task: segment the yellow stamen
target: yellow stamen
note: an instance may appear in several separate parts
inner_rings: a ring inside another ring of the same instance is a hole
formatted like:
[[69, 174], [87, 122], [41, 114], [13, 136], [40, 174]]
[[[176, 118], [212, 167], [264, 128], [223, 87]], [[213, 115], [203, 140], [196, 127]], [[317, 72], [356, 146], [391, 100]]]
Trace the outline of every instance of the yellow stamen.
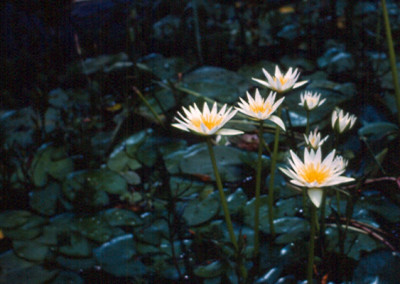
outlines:
[[263, 113], [267, 111], [268, 111], [269, 114], [271, 111], [271, 105], [267, 103], [268, 104], [252, 104], [250, 105], [250, 109], [255, 113], [259, 113], [259, 112]]
[[192, 123], [195, 127], [200, 128], [202, 123], [210, 130], [217, 126], [222, 122], [223, 118], [222, 116], [214, 115], [203, 115], [198, 119], [196, 118], [191, 120]]
[[330, 173], [329, 169], [323, 166], [322, 166], [318, 163], [317, 165], [311, 164], [307, 165], [299, 175], [301, 177], [308, 183], [316, 182], [319, 184], [323, 183], [330, 175]]
[[278, 79], [280, 81], [281, 85], [283, 85], [289, 80], [284, 77], [280, 77], [278, 78], [274, 77], [274, 81], [276, 81]]

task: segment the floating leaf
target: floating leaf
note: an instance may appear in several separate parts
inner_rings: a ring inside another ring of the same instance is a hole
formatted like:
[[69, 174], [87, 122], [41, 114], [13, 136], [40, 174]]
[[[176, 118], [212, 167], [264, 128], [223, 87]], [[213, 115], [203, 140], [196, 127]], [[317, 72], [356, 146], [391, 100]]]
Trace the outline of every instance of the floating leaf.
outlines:
[[48, 246], [40, 243], [34, 240], [31, 240], [27, 241], [13, 241], [13, 246], [15, 254], [20, 257], [27, 260], [32, 261], [41, 262], [45, 260], [48, 255], [50, 251]]
[[85, 283], [84, 279], [82, 278], [77, 274], [72, 272], [62, 271], [61, 271], [54, 280], [51, 281], [50, 284], [70, 284], [72, 283], [77, 284], [81, 284]]
[[372, 122], [374, 123], [369, 123], [364, 126], [358, 130], [358, 134], [360, 137], [364, 137], [369, 139], [372, 140], [379, 140], [386, 136], [390, 135], [391, 134], [398, 134], [399, 130], [398, 126], [395, 124], [388, 122]]
[[352, 282], [356, 284], [369, 283], [385, 283], [392, 284], [397, 283], [400, 278], [400, 257], [398, 253], [390, 251], [377, 251], [369, 254], [361, 259], [358, 265], [354, 271]]
[[73, 171], [74, 165], [72, 159], [66, 156], [65, 148], [61, 147], [56, 147], [49, 144], [45, 144], [39, 148], [32, 162], [32, 165], [30, 171], [33, 182], [36, 186], [40, 187], [46, 185], [48, 177], [47, 176], [49, 175], [58, 180], [62, 180], [67, 174]]
[[57, 202], [61, 195], [61, 186], [57, 183], [51, 183], [44, 188], [45, 189], [40, 189], [34, 190], [29, 194], [30, 200], [30, 205], [32, 209], [43, 215], [50, 216], [55, 214], [57, 207]]
[[103, 243], [109, 240], [119, 232], [112, 227], [111, 227], [104, 218], [97, 216], [93, 216], [91, 217], [85, 217], [79, 218], [76, 222], [76, 228], [81, 234], [94, 241], [98, 242]]
[[104, 212], [104, 217], [111, 226], [138, 226], [142, 224], [143, 223], [142, 219], [133, 212], [128, 210], [123, 209], [111, 208]]
[[4, 229], [10, 229], [18, 227], [25, 224], [29, 219], [32, 215], [29, 211], [21, 210], [14, 210], [10, 211], [5, 211], [0, 213], [0, 227]]
[[220, 201], [210, 194], [207, 198], [203, 199], [197, 198], [190, 201], [187, 205], [184, 210], [183, 217], [189, 226], [196, 226], [200, 224], [208, 221], [214, 217], [218, 213], [220, 206], [219, 208]]
[[204, 278], [213, 278], [219, 276], [224, 273], [225, 268], [222, 262], [218, 260], [216, 261], [214, 261], [207, 265], [201, 265], [195, 268], [193, 271], [196, 276]]
[[84, 237], [78, 233], [72, 232], [74, 233], [69, 234], [63, 238], [64, 244], [59, 246], [59, 252], [67, 256], [78, 257], [87, 257], [91, 255], [92, 251], [92, 247], [88, 240]]
[[144, 275], [147, 271], [147, 269], [141, 261], [136, 259], [135, 258], [136, 251], [132, 234], [127, 234], [115, 238], [105, 243], [101, 246], [94, 250], [94, 255], [96, 259], [103, 269], [107, 272], [120, 277], [135, 276]]

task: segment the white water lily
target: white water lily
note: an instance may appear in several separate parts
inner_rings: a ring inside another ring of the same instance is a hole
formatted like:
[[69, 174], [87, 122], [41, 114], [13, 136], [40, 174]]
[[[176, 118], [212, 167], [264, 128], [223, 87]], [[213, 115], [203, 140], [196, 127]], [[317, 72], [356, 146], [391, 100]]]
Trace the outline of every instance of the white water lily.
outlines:
[[256, 89], [255, 96], [253, 99], [247, 91], [247, 97], [248, 101], [247, 102], [241, 98], [239, 104], [238, 102], [239, 107], [236, 107], [236, 109], [246, 115], [251, 117], [251, 119], [258, 120], [270, 120], [276, 124], [284, 130], [285, 130], [285, 126], [281, 118], [275, 115], [271, 115], [278, 109], [278, 107], [283, 103], [284, 97], [275, 102], [276, 94], [275, 92], [270, 92], [269, 96], [265, 99], [261, 97], [258, 89]]
[[315, 128], [314, 132], [310, 132], [310, 133], [308, 137], [304, 134], [305, 141], [307, 146], [312, 148], [315, 150], [316, 150], [323, 145], [324, 142], [328, 139], [329, 135], [328, 135], [322, 139], [321, 138], [321, 134]]
[[340, 133], [342, 133], [350, 129], [354, 126], [355, 123], [357, 118], [355, 115], [348, 113], [345, 114], [343, 110], [339, 109], [335, 109], [332, 114], [331, 120], [332, 128], [336, 131]]
[[313, 93], [309, 91], [305, 91], [304, 93], [300, 95], [300, 101], [299, 105], [303, 107], [306, 111], [310, 111], [322, 105], [326, 100], [327, 99], [324, 99], [320, 100], [321, 95], [322, 94], [318, 93], [313, 94]]
[[175, 120], [178, 122], [171, 125], [184, 131], [193, 132], [200, 135], [207, 136], [216, 134], [221, 135], [236, 135], [244, 133], [238, 130], [230, 129], [226, 129], [222, 128], [237, 112], [237, 110], [233, 110], [231, 106], [228, 110], [226, 103], [218, 112], [216, 103], [214, 103], [212, 109], [210, 110], [206, 102], [203, 106], [203, 111], [200, 111], [196, 104], [194, 104], [187, 109], [183, 106], [182, 108], [186, 116], [182, 115], [179, 111], [178, 114], [179, 118], [175, 116]]
[[335, 157], [335, 149], [322, 161], [321, 149], [319, 147], [317, 151], [304, 149], [304, 162], [300, 160], [298, 156], [292, 151], [290, 151], [291, 157], [289, 161], [291, 168], [280, 168], [281, 171], [291, 179], [290, 182], [296, 185], [307, 188], [307, 192], [311, 200], [317, 208], [320, 206], [322, 199], [322, 187], [325, 187], [354, 181], [354, 178], [344, 176], [340, 176], [344, 173], [346, 162], [341, 158]]
[[267, 81], [262, 80], [254, 78], [251, 78], [255, 81], [279, 93], [283, 93], [288, 91], [299, 87], [307, 83], [308, 81], [295, 82], [298, 80], [300, 74], [297, 68], [293, 71], [292, 67], [289, 68], [286, 74], [282, 74], [278, 66], [276, 66], [274, 76], [270, 75], [264, 68], [262, 69], [267, 79]]

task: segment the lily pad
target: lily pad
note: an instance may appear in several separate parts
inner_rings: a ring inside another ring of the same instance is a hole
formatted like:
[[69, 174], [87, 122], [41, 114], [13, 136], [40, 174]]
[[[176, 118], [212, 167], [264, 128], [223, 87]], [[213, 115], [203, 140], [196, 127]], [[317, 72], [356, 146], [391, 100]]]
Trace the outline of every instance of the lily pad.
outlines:
[[59, 252], [67, 256], [78, 257], [87, 257], [91, 255], [92, 251], [92, 247], [88, 240], [84, 237], [78, 233], [73, 233], [69, 234], [66, 238], [65, 236], [63, 240], [66, 244], [59, 246]]
[[49, 254], [50, 250], [48, 246], [40, 243], [34, 240], [31, 240], [27, 241], [13, 241], [13, 246], [15, 254], [20, 257], [27, 260], [36, 262], [40, 262], [44, 261]]
[[159, 78], [164, 80], [177, 78], [179, 73], [184, 73], [188, 71], [191, 67], [191, 66], [187, 61], [182, 58], [178, 57], [171, 57], [167, 58], [162, 55], [158, 54], [151, 54], [140, 59], [137, 67], [143, 70], [150, 72]]
[[115, 194], [122, 195], [128, 193], [127, 188], [127, 183], [125, 179], [120, 175], [112, 171], [105, 169], [100, 169], [96, 170], [89, 170], [70, 173], [66, 178], [63, 184], [63, 191], [69, 200], [74, 200], [77, 198], [83, 198], [79, 195], [85, 190], [87, 194], [91, 193], [88, 190], [90, 189], [93, 194], [97, 194], [98, 199], [97, 202], [94, 202], [94, 205], [104, 205], [108, 203], [108, 198], [101, 196], [101, 192], [106, 192], [111, 194]]
[[354, 271], [352, 282], [356, 284], [373, 283], [384, 283], [393, 284], [397, 283], [400, 278], [400, 257], [398, 253], [389, 251], [377, 251], [369, 254], [361, 259], [358, 265]]
[[67, 157], [65, 149], [62, 147], [56, 147], [49, 144], [45, 144], [39, 148], [32, 162], [32, 165], [30, 171], [33, 182], [36, 186], [40, 187], [46, 185], [48, 179], [48, 175], [58, 180], [62, 180], [67, 174], [73, 171], [74, 167], [73, 162], [71, 158]]
[[57, 207], [57, 202], [61, 195], [61, 186], [57, 183], [51, 183], [44, 188], [45, 189], [40, 189], [34, 190], [29, 194], [30, 200], [30, 205], [32, 209], [43, 215], [50, 216], [55, 214]]
[[[203, 144], [195, 144], [172, 158], [179, 159], [179, 168], [183, 174], [210, 176], [214, 180], [215, 180], [213, 168], [210, 159], [207, 147]], [[243, 152], [235, 148], [224, 146], [215, 146], [214, 149], [216, 159], [221, 178], [225, 181], [232, 182], [243, 179], [242, 166], [241, 168], [242, 162], [241, 157]]]
[[57, 276], [57, 277], [49, 283], [54, 284], [68, 284], [72, 283], [77, 284], [82, 284], [86, 282], [76, 273], [64, 271], [61, 271]]
[[[186, 75], [183, 80], [182, 87], [189, 89], [209, 98], [216, 100], [223, 103], [230, 103], [232, 104], [236, 102], [239, 96], [243, 96], [246, 92], [250, 85], [246, 79], [240, 75], [234, 72], [221, 68], [216, 67], [204, 66]], [[189, 104], [194, 101], [193, 97], [187, 97], [185, 104]]]
[[72, 270], [78, 272], [89, 269], [93, 268], [96, 264], [96, 262], [93, 257], [89, 258], [72, 258], [59, 255], [56, 259], [57, 263], [63, 267], [69, 269], [67, 270]]
[[120, 277], [135, 276], [139, 276], [144, 274], [148, 271], [146, 267], [139, 259], [135, 259], [136, 251], [132, 234], [127, 234], [115, 238], [105, 243], [100, 247], [94, 250], [94, 254], [96, 259], [102, 268], [107, 272]]
[[48, 270], [39, 265], [35, 265], [31, 262], [29, 262], [18, 257], [12, 251], [8, 251], [1, 254], [0, 257], [0, 265], [1, 269], [0, 282], [3, 283], [27, 283], [38, 284], [45, 283], [54, 277], [58, 272], [58, 270]]
[[242, 188], [238, 188], [234, 193], [230, 194], [227, 198], [228, 207], [231, 214], [235, 214], [241, 211], [245, 205], [247, 201], [247, 197]]
[[118, 234], [118, 230], [116, 230], [108, 224], [106, 220], [99, 216], [93, 216], [91, 217], [82, 217], [77, 220], [75, 224], [77, 230], [83, 235], [91, 240], [98, 242], [103, 243], [109, 240], [117, 234]]
[[217, 260], [218, 261], [214, 261], [209, 264], [205, 265], [201, 265], [195, 268], [193, 271], [196, 276], [203, 278], [213, 278], [219, 276], [223, 274], [225, 270], [225, 267], [221, 261]]
[[142, 224], [143, 222], [141, 218], [133, 212], [128, 210], [122, 209], [112, 208], [104, 212], [104, 217], [111, 226], [138, 226]]
[[0, 228], [5, 229], [10, 229], [18, 227], [25, 224], [29, 219], [32, 215], [29, 211], [21, 210], [14, 210], [10, 211], [5, 211], [0, 213]]
[[208, 221], [214, 217], [219, 211], [220, 205], [220, 201], [214, 196], [210, 195], [203, 199], [197, 198], [190, 201], [187, 205], [184, 210], [183, 217], [189, 226], [196, 226], [203, 223]]

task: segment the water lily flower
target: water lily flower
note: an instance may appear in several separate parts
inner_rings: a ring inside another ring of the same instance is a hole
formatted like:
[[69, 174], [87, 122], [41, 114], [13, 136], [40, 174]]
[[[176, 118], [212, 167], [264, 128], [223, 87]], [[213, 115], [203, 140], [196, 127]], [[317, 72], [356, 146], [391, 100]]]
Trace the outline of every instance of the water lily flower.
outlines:
[[219, 135], [236, 135], [244, 133], [238, 130], [230, 129], [226, 129], [222, 128], [237, 112], [237, 110], [233, 110], [231, 106], [228, 110], [226, 104], [221, 108], [219, 112], [217, 110], [217, 105], [218, 104], [214, 103], [212, 109], [210, 110], [206, 102], [203, 106], [203, 111], [200, 111], [196, 104], [194, 102], [193, 106], [189, 106], [189, 110], [182, 106], [183, 111], [186, 116], [182, 115], [179, 111], [178, 114], [179, 118], [175, 116], [175, 120], [179, 123], [174, 123], [171, 125], [184, 131], [193, 132], [196, 134], [204, 136], [208, 136], [216, 134]]
[[313, 94], [312, 92], [308, 91], [307, 91], [300, 95], [300, 101], [299, 105], [303, 107], [306, 111], [310, 111], [322, 105], [326, 100], [327, 99], [324, 99], [320, 100], [321, 94], [317, 93]]
[[270, 92], [270, 93], [266, 100], [262, 98], [260, 94], [258, 89], [256, 89], [255, 96], [256, 97], [252, 98], [248, 91], [247, 96], [248, 100], [247, 102], [241, 98], [238, 104], [240, 106], [235, 108], [244, 114], [249, 116], [253, 119], [259, 121], [268, 119], [276, 124], [284, 130], [285, 130], [285, 126], [281, 118], [275, 115], [272, 115], [276, 110], [282, 103], [284, 99], [284, 97], [275, 102], [276, 94], [275, 92]]
[[346, 162], [341, 158], [335, 157], [335, 149], [322, 161], [321, 147], [316, 150], [316, 151], [305, 148], [304, 153], [304, 162], [292, 151], [290, 151], [291, 159], [288, 160], [292, 168], [280, 168], [281, 171], [291, 179], [290, 182], [296, 185], [307, 188], [308, 195], [316, 207], [319, 207], [322, 201], [323, 190], [320, 188], [349, 182], [355, 179], [341, 175], [344, 174]]
[[350, 129], [354, 126], [355, 123], [357, 118], [355, 115], [351, 114], [351, 115], [348, 113], [344, 114], [344, 111], [340, 109], [335, 109], [332, 114], [332, 118], [331, 120], [332, 124], [332, 128], [339, 133], [342, 133]]
[[276, 66], [274, 76], [270, 75], [263, 67], [263, 72], [267, 78], [267, 81], [262, 80], [254, 78], [251, 78], [255, 81], [279, 93], [283, 93], [288, 91], [299, 87], [307, 83], [308, 81], [295, 82], [298, 80], [300, 74], [297, 68], [293, 71], [292, 67], [289, 68], [286, 74], [282, 74], [278, 66]]
[[321, 138], [321, 134], [315, 128], [314, 132], [310, 132], [308, 138], [306, 134], [303, 134], [305, 139], [306, 145], [316, 150], [323, 145], [324, 142], [328, 139], [329, 135], [328, 135], [322, 139]]

